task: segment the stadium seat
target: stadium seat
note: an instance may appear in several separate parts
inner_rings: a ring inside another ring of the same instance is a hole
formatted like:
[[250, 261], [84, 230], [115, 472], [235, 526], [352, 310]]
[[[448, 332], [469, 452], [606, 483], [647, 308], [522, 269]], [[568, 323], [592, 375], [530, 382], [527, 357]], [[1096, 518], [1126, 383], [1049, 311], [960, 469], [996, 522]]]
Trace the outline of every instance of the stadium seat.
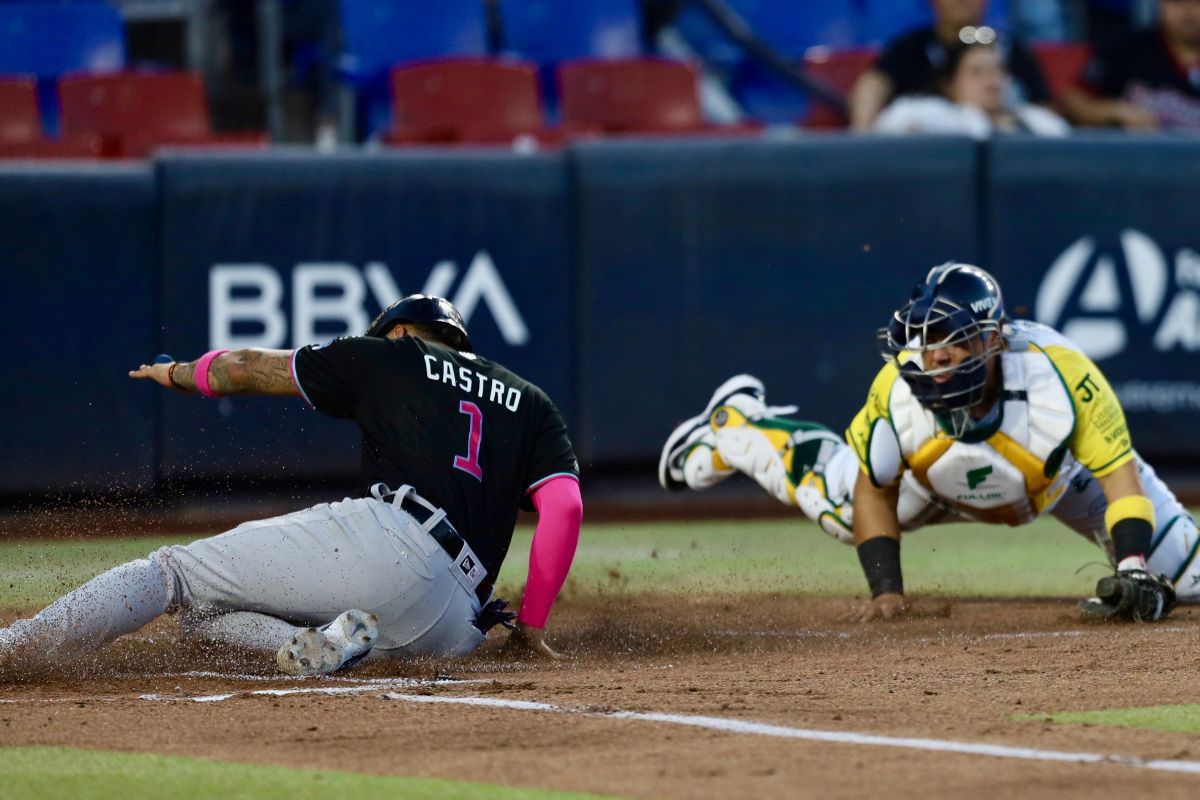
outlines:
[[54, 81], [61, 74], [78, 71], [98, 73], [120, 70], [125, 64], [124, 24], [117, 11], [103, 2], [64, 3], [60, 2], [0, 2], [0, 74], [32, 75], [38, 79], [39, 106], [45, 130], [54, 133], [58, 131], [58, 109]]
[[1060, 100], [1066, 91], [1078, 84], [1091, 54], [1090, 46], [1086, 43], [1067, 42], [1063, 43], [1042, 42], [1034, 44], [1032, 48], [1046, 79], [1052, 98], [1056, 101]]
[[799, 57], [810, 47], [819, 46], [838, 48], [853, 47], [857, 42], [858, 17], [856, 0], [822, 0], [818, 2], [796, 2], [792, 0], [729, 0], [730, 5], [744, 20], [759, 38], [783, 55]]
[[365, 76], [384, 73], [397, 63], [453, 56], [485, 56], [488, 52], [487, 27], [483, 0], [437, 0], [435, 13], [427, 0], [341, 0], [340, 9], [344, 53], [339, 64], [347, 73]]
[[641, 52], [640, 10], [637, 0], [500, 0], [504, 50], [547, 66], [568, 59], [592, 57], [603, 58], [622, 58], [638, 56]]
[[[877, 53], [872, 49], [858, 49], [842, 51], [833, 51], [823, 48], [813, 48], [804, 57], [804, 67], [811, 75], [846, 97], [861, 74], [873, 65]], [[819, 100], [814, 100], [804, 121], [804, 127], [818, 129], [845, 128], [849, 121], [843, 112]]]
[[384, 139], [391, 144], [510, 144], [525, 135], [547, 144], [553, 137], [544, 128], [536, 65], [528, 62], [478, 59], [457, 59], [398, 66], [391, 71], [393, 126]]
[[[782, 55], [798, 58], [810, 47], [819, 46], [842, 48], [854, 46], [858, 40], [859, 19], [856, 10], [858, 0], [825, 0], [799, 3], [794, 0], [724, 0], [729, 8], [742, 19], [755, 36]], [[722, 64], [734, 64], [744, 60], [744, 55], [733, 41], [704, 11], [690, 5], [684, 8], [674, 25], [685, 39], [706, 61], [714, 60]]]
[[[859, 35], [860, 43], [875, 45], [885, 44], [893, 38], [913, 28], [932, 24], [932, 14], [928, 0], [864, 0]], [[990, 0], [985, 17], [985, 23], [1002, 31], [1009, 31], [1010, 24], [1009, 0]]]
[[123, 23], [117, 11], [103, 3], [72, 3], [16, 2], [0, 4], [0, 74], [32, 74], [39, 78], [52, 78], [69, 71], [109, 72], [123, 68], [125, 56]]
[[101, 156], [101, 140], [95, 136], [74, 136], [63, 139], [46, 139], [43, 135], [38, 111], [36, 81], [31, 77], [0, 78], [0, 158], [88, 158]]
[[230, 134], [214, 134], [211, 128], [207, 99], [203, 82], [198, 74], [187, 72], [162, 73], [121, 73], [99, 76], [71, 76], [63, 78], [59, 84], [63, 131], [67, 134], [97, 134], [104, 138], [107, 152], [124, 157], [144, 157], [161, 145], [206, 146], [243, 146], [264, 144], [266, 140], [262, 133]]
[[15, 77], [0, 80], [0, 141], [30, 141], [41, 137], [41, 126], [37, 108], [36, 83], [34, 79]]
[[343, 52], [338, 61], [338, 70], [342, 78], [352, 87], [356, 103], [356, 125], [368, 138], [387, 126], [389, 108], [389, 70], [396, 64], [439, 58], [466, 57], [483, 57], [489, 54], [487, 24], [483, 0], [438, 0], [435, 13], [427, 0], [340, 0]]
[[631, 59], [627, 60], [581, 60], [562, 63], [558, 68], [563, 126], [567, 134], [644, 134], [737, 133], [757, 131], [757, 126], [716, 126], [707, 124], [703, 118], [698, 95], [698, 73], [694, 67], [686, 63], [661, 59]]

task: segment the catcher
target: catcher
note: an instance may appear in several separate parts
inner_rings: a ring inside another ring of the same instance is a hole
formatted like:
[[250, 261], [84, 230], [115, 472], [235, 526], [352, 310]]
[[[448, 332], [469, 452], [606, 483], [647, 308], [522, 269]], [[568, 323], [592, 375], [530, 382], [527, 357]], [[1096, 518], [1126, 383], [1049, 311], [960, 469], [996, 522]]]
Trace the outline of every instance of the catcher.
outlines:
[[1099, 580], [1095, 596], [1079, 603], [1084, 618], [1152, 621], [1166, 617], [1178, 600], [1200, 600], [1199, 541], [1195, 521], [1133, 448], [1119, 400], [1098, 368], [1073, 343], [1045, 325], [1006, 318], [1000, 287], [990, 273], [966, 264], [947, 264], [931, 270], [877, 336], [885, 363], [872, 384], [865, 404], [842, 439], [825, 427], [786, 416], [795, 408], [768, 408], [762, 383], [750, 375], [735, 376], [717, 389], [705, 412], [682, 423], [666, 442], [659, 464], [659, 482], [668, 490], [704, 489], [740, 470], [781, 501], [798, 507], [832, 536], [855, 547], [873, 598], [860, 612], [861, 621], [892, 618], [906, 610], [900, 553], [901, 531], [956, 520], [1018, 525], [1048, 513], [1105, 549], [1115, 573]]
[[[240, 650], [273, 654], [281, 671], [298, 675], [329, 673], [371, 657], [463, 657], [482, 643], [490, 626], [517, 618], [507, 648], [556, 659], [543, 637], [546, 619], [570, 567], [579, 536], [582, 513], [577, 462], [559, 412], [543, 391], [496, 363], [476, 356], [460, 313], [444, 298], [413, 295], [397, 301], [374, 320], [366, 334], [294, 350], [211, 351], [193, 362], [145, 364], [129, 376], [201, 395], [248, 394], [301, 397], [324, 414], [354, 421], [363, 431], [362, 495], [268, 519], [249, 522], [219, 536], [166, 548], [103, 573], [35, 615], [0, 631], [0, 661], [21, 668], [68, 662], [174, 609], [180, 612], [183, 633]], [[519, 506], [538, 511], [529, 576], [518, 617], [492, 596], [494, 581], [508, 550]]]

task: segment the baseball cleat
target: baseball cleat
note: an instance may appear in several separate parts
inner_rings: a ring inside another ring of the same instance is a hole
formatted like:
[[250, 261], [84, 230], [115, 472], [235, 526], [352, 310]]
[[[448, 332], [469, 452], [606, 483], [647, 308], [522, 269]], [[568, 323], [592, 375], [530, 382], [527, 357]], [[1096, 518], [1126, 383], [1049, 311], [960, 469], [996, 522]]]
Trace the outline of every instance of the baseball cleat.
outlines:
[[353, 609], [342, 613], [331, 622], [318, 628], [307, 628], [302, 630], [280, 648], [276, 657], [278, 667], [287, 674], [299, 676], [327, 674], [353, 666], [363, 660], [370, 652], [378, 636], [378, 619], [375, 614]]
[[759, 379], [747, 374], [739, 374], [727, 380], [716, 389], [703, 412], [679, 424], [667, 439], [660, 456], [658, 475], [660, 486], [670, 491], [679, 491], [688, 487], [684, 474], [684, 463], [691, 450], [709, 431], [709, 418], [717, 407], [728, 404], [745, 407], [749, 414], [751, 407], [762, 408], [765, 395], [764, 385]]

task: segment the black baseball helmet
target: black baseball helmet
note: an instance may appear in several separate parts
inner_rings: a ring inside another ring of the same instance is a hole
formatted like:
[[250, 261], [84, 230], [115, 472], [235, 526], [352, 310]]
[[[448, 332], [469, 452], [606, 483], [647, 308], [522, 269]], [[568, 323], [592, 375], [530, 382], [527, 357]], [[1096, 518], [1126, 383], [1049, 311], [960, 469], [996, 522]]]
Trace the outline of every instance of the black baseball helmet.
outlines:
[[449, 301], [441, 297], [413, 294], [400, 299], [385, 309], [372, 321], [365, 334], [366, 336], [383, 337], [397, 324], [412, 323], [437, 326], [441, 331], [447, 344], [460, 351], [473, 352], [473, 347], [462, 316]]
[[[932, 269], [914, 289], [908, 302], [894, 313], [888, 325], [878, 331], [880, 350], [885, 360], [895, 363], [918, 401], [933, 412], [945, 417], [983, 402], [987, 375], [987, 364], [1003, 347], [1001, 336], [1006, 316], [1000, 288], [994, 277], [979, 267], [957, 263], [948, 263]], [[967, 343], [977, 338], [983, 339], [975, 354], [954, 367], [925, 371], [922, 362], [922, 353], [956, 343]], [[949, 378], [937, 379], [944, 372], [951, 372]]]

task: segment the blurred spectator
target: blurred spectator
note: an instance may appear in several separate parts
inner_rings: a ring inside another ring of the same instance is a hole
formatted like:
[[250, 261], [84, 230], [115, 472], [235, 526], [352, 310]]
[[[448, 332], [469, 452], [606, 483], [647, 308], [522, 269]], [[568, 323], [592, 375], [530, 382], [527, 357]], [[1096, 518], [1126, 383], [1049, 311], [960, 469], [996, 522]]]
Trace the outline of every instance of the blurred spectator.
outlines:
[[1065, 136], [1071, 127], [1058, 115], [1044, 108], [1023, 102], [1011, 103], [1006, 100], [1006, 84], [1010, 78], [1005, 65], [1002, 49], [996, 42], [964, 44], [950, 50], [936, 80], [937, 95], [902, 95], [884, 109], [874, 122], [874, 131], [886, 134], [905, 134], [920, 133], [970, 136], [981, 140], [994, 134], [1025, 133], [1046, 136]]
[[1159, 24], [1155, 27], [1132, 33], [1110, 46], [1099, 50], [1085, 70], [1082, 86], [1068, 93], [1063, 102], [1069, 116], [1080, 125], [1123, 127], [1127, 129], [1182, 129], [1200, 132], [1200, 0], [1159, 0]]
[[[887, 103], [898, 96], [924, 92], [933, 84], [938, 70], [944, 66], [950, 51], [961, 43], [960, 36], [965, 29], [979, 26], [986, 10], [986, 0], [930, 0], [936, 18], [933, 26], [914, 29], [890, 42], [874, 66], [859, 78], [850, 94], [851, 127], [860, 131], [870, 130], [875, 118]], [[1007, 61], [1016, 89], [1024, 100], [1045, 104], [1051, 98], [1036, 58], [1018, 42], [1010, 42], [1007, 46]]]

